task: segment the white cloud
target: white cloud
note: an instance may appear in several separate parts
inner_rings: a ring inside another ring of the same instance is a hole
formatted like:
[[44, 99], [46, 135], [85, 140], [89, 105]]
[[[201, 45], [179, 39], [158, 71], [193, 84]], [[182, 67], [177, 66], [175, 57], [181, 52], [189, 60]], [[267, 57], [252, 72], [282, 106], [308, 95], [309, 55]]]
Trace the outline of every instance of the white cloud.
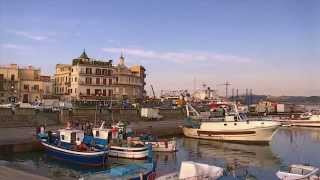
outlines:
[[1, 44], [0, 46], [1, 48], [12, 49], [25, 49], [25, 46], [14, 44], [8, 43], [4, 43], [6, 44]]
[[49, 39], [49, 37], [48, 36], [40, 35], [31, 34], [31, 33], [23, 31], [9, 31], [12, 33], [16, 34], [16, 35], [24, 37], [30, 39], [38, 41], [41, 41]]
[[123, 48], [125, 49], [119, 48], [102, 48], [102, 51], [112, 53], [121, 53], [123, 50], [126, 55], [128, 55], [144, 59], [156, 60], [160, 60], [171, 61], [179, 63], [192, 62], [217, 62], [215, 61], [222, 62], [238, 62], [243, 63], [250, 62], [253, 60], [245, 57], [241, 57], [230, 55], [207, 52], [163, 52], [150, 50], [146, 50], [141, 48]]

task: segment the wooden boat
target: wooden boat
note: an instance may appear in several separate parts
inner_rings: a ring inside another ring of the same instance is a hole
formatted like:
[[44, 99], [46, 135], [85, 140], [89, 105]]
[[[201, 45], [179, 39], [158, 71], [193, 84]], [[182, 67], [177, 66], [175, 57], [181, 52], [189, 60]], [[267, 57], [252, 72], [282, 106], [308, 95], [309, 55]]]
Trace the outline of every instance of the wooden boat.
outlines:
[[106, 163], [106, 158], [108, 155], [108, 149], [106, 141], [97, 141], [93, 143], [96, 145], [86, 144], [86, 136], [84, 136], [84, 132], [80, 130], [70, 129], [62, 129], [57, 131], [57, 133], [50, 133], [52, 132], [44, 133], [42, 132], [38, 134], [38, 138], [40, 142], [46, 151], [49, 156], [57, 159], [67, 161], [73, 163], [84, 165], [88, 165], [97, 166], [102, 165]]
[[223, 175], [223, 168], [222, 168], [215, 166], [189, 161], [182, 161], [181, 164], [180, 171], [178, 172], [171, 173], [163, 176], [157, 177], [156, 180], [165, 180], [194, 179], [213, 179], [211, 180], [217, 179]]
[[205, 139], [234, 142], [251, 144], [266, 144], [270, 141], [278, 128], [282, 124], [269, 120], [249, 120], [242, 117], [240, 115], [237, 111], [236, 105], [234, 105], [234, 114], [226, 115], [222, 118], [211, 119], [208, 121], [199, 119], [201, 120], [194, 121], [189, 115], [190, 110], [189, 107], [191, 107], [191, 111], [196, 111], [191, 105], [186, 105], [187, 109], [188, 117], [184, 126], [183, 127], [183, 132], [185, 136], [193, 138]]
[[319, 169], [311, 166], [300, 165], [294, 164], [289, 166], [289, 171], [285, 172], [286, 171], [278, 171], [276, 174], [279, 179], [286, 180], [295, 180], [308, 179], [317, 178], [313, 175], [315, 175]]
[[118, 122], [118, 127], [115, 126], [111, 129], [104, 128], [104, 123], [103, 123], [100, 128], [93, 128], [93, 135], [94, 139], [97, 139], [108, 140], [109, 144], [109, 153], [108, 155], [112, 157], [124, 158], [135, 159], [146, 159], [151, 156], [152, 147], [150, 146], [145, 145], [141, 144], [134, 144], [129, 142], [125, 140], [123, 140], [125, 135], [121, 125], [123, 124], [119, 123]]
[[125, 165], [114, 167], [108, 170], [99, 172], [92, 174], [88, 174], [83, 177], [80, 178], [80, 180], [88, 180], [109, 179], [113, 179], [140, 180], [154, 180], [156, 176], [156, 163], [154, 162], [148, 162], [146, 163], [136, 163]]
[[135, 144], [146, 144], [144, 145], [151, 144], [152, 146], [152, 150], [156, 152], [175, 152], [177, 149], [176, 140], [175, 138], [167, 139], [159, 139], [151, 135], [147, 134], [143, 134], [142, 136], [136, 137], [128, 138], [128, 141], [130, 141]]

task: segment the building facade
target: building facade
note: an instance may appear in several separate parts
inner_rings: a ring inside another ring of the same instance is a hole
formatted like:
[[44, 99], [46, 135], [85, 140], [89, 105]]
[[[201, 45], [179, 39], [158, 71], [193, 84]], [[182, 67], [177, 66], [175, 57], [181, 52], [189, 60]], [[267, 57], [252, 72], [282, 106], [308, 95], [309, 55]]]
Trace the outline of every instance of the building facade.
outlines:
[[40, 68], [35, 68], [31, 66], [25, 67], [20, 67], [16, 64], [12, 64], [8, 66], [4, 66], [0, 67], [0, 103], [10, 103], [14, 99], [15, 103], [16, 102], [30, 103], [40, 101], [44, 96], [48, 96], [52, 94], [52, 81], [50, 80], [50, 76], [42, 76]]
[[90, 102], [95, 101], [107, 101], [113, 99], [127, 98], [130, 99], [141, 98], [145, 95], [144, 87], [145, 83], [144, 80], [146, 76], [144, 67], [140, 66], [133, 66], [129, 68], [124, 65], [124, 56], [120, 57], [119, 65], [113, 67], [112, 60], [103, 61], [89, 58], [85, 51], [77, 58], [73, 59], [72, 65], [60, 64], [56, 65], [55, 82], [55, 93], [62, 98], [74, 101]]
[[118, 65], [114, 67], [114, 75], [115, 79], [114, 86], [114, 94], [116, 98], [123, 99], [142, 99], [145, 95], [146, 93], [144, 89], [145, 83], [145, 78], [146, 76], [144, 67], [139, 65], [135, 65], [131, 67], [127, 67], [125, 64], [125, 60], [122, 54], [119, 59], [119, 61]]
[[1, 66], [0, 69], [0, 103], [7, 103], [11, 102], [10, 97], [14, 98], [13, 100], [18, 98], [20, 94], [20, 88], [19, 73], [18, 68], [16, 64], [12, 64], [8, 66]]

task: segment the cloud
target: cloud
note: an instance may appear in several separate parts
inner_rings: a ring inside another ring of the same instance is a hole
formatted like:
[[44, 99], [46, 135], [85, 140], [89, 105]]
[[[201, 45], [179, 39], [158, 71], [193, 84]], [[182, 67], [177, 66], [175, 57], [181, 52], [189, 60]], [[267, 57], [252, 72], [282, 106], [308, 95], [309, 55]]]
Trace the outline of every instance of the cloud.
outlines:
[[20, 45], [8, 43], [4, 43], [6, 44], [0, 44], [1, 49], [2, 48], [11, 49], [24, 49], [27, 47]]
[[38, 41], [48, 40], [49, 38], [49, 36], [39, 35], [32, 34], [28, 32], [22, 31], [9, 31], [12, 33], [16, 34], [16, 35], [24, 37], [30, 39]]
[[253, 60], [252, 59], [244, 57], [240, 57], [231, 55], [221, 54], [209, 52], [163, 52], [151, 50], [146, 50], [142, 48], [123, 48], [125, 49], [119, 48], [102, 48], [102, 51], [110, 53], [121, 53], [123, 50], [125, 54], [128, 55], [139, 58], [154, 60], [159, 60], [172, 61], [177, 63], [194, 62], [230, 62], [245, 63], [250, 62]]

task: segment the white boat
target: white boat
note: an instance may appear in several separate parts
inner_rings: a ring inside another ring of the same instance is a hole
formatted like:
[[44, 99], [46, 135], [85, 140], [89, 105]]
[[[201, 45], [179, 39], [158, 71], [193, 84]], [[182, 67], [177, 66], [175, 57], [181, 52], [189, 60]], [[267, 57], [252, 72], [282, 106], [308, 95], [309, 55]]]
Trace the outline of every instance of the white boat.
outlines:
[[[270, 142], [273, 136], [278, 128], [281, 124], [277, 122], [269, 120], [251, 120], [245, 119], [239, 115], [236, 105], [234, 103], [234, 111], [232, 115], [227, 115], [223, 118], [215, 119], [210, 119], [210, 121], [201, 121], [201, 120], [196, 123], [189, 117], [186, 119], [187, 121], [186, 125], [183, 126], [183, 132], [185, 136], [193, 138], [204, 139], [216, 140], [221, 141], [225, 141], [254, 144], [265, 144]], [[187, 115], [189, 116], [191, 111], [197, 111], [191, 106], [187, 104]]]
[[118, 128], [114, 127], [115, 128], [111, 129], [104, 128], [104, 124], [103, 122], [100, 128], [93, 128], [93, 135], [95, 139], [99, 139], [108, 140], [109, 144], [109, 156], [114, 157], [120, 158], [139, 159], [146, 159], [151, 155], [150, 152], [152, 150], [151, 146], [149, 147], [145, 145], [139, 144], [133, 144], [124, 140], [122, 140], [123, 138], [123, 133], [122, 135], [123, 130], [121, 126], [120, 127], [118, 123]]
[[296, 119], [282, 119], [276, 121], [283, 123], [281, 124], [285, 125], [297, 126], [306, 127], [320, 127], [320, 115], [316, 115], [309, 112], [308, 112], [300, 115], [300, 118]]
[[182, 161], [181, 164], [180, 171], [178, 172], [171, 173], [163, 176], [157, 177], [156, 180], [177, 180], [188, 179], [192, 180], [193, 179], [210, 179], [212, 180], [217, 179], [223, 175], [223, 168], [206, 164], [193, 162], [194, 161]]
[[173, 152], [177, 151], [177, 145], [176, 140], [175, 138], [167, 139], [158, 139], [154, 137], [151, 135], [142, 135], [142, 136], [130, 138], [128, 138], [128, 142], [130, 140], [132, 143], [137, 144], [141, 144], [148, 145], [148, 144], [152, 145], [152, 150], [156, 152]]
[[286, 180], [293, 180], [310, 179], [314, 179], [319, 178], [315, 176], [315, 175], [319, 169], [311, 166], [300, 165], [292, 164], [294, 165], [290, 165], [289, 170], [288, 172], [280, 171], [279, 170], [276, 174], [279, 179]]

